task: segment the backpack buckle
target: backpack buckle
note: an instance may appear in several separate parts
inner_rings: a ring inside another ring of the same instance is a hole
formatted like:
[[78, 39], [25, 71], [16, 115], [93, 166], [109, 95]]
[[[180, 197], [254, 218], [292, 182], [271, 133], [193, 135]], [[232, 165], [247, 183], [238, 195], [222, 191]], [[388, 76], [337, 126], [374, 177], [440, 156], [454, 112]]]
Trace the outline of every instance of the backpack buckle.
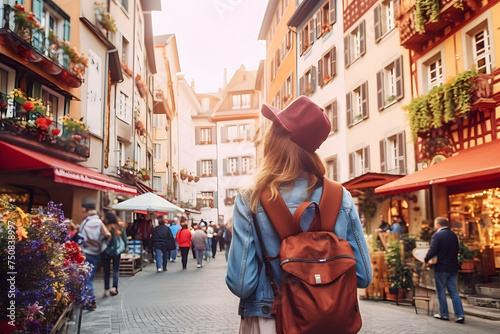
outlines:
[[321, 282], [321, 275], [319, 274], [315, 274], [315, 280], [317, 284], [320, 284]]

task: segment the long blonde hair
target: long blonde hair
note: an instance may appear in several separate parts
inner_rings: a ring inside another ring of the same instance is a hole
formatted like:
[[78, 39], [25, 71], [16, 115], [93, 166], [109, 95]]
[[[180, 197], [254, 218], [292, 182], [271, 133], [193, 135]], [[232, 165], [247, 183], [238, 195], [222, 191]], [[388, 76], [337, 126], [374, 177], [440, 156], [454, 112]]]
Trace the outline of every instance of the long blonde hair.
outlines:
[[291, 140], [289, 134], [282, 128], [278, 125], [273, 123], [268, 129], [265, 135], [264, 142], [264, 155], [262, 164], [255, 176], [255, 182], [253, 188], [249, 190], [249, 203], [251, 211], [256, 213], [262, 191], [269, 184], [272, 194], [271, 199], [275, 199], [279, 192], [278, 187], [284, 183], [290, 182], [292, 187], [297, 177], [302, 174], [307, 177], [309, 186], [307, 190], [310, 197], [315, 187], [316, 183], [324, 177], [326, 170], [324, 163], [317, 153], [308, 151], [299, 146]]

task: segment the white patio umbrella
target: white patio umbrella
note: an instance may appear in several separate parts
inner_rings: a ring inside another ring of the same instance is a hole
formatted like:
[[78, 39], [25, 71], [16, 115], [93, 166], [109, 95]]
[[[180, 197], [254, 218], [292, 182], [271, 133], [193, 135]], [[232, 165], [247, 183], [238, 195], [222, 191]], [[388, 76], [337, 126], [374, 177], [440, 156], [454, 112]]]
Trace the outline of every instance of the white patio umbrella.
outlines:
[[113, 205], [111, 207], [116, 210], [131, 211], [137, 210], [141, 210], [151, 212], [184, 212], [185, 210], [173, 204], [158, 195], [148, 192], [135, 197]]

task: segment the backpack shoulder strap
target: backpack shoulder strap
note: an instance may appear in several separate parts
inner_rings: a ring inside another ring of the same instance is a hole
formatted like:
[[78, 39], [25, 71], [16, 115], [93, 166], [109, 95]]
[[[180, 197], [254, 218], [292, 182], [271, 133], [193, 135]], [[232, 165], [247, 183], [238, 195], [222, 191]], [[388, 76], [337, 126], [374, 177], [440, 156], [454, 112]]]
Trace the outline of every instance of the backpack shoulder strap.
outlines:
[[266, 187], [262, 192], [260, 197], [260, 201], [265, 211], [276, 231], [282, 240], [292, 234], [291, 224], [293, 216], [292, 215], [281, 195], [278, 191], [277, 199], [271, 200], [271, 191], [270, 187]]
[[333, 231], [335, 227], [337, 219], [339, 213], [343, 198], [343, 188], [341, 184], [325, 177], [323, 179], [323, 187], [322, 194], [319, 205], [321, 221], [321, 230], [326, 231]]

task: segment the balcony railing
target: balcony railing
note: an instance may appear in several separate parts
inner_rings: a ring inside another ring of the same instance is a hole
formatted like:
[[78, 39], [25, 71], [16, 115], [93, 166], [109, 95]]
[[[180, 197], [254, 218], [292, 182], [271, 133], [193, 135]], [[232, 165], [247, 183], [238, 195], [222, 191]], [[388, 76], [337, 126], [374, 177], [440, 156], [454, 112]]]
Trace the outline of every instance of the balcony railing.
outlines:
[[[57, 76], [72, 87], [77, 88], [81, 86], [82, 80], [86, 65], [86, 60], [83, 56], [79, 54], [65, 41], [60, 43], [53, 34], [47, 35], [44, 28], [40, 28], [35, 24], [25, 18], [19, 20], [20, 13], [25, 13], [5, 4], [0, 10], [0, 43], [9, 47], [25, 61], [35, 63], [44, 71], [52, 75]], [[73, 56], [69, 56], [72, 52]]]
[[421, 49], [421, 45], [428, 40], [435, 37], [443, 36], [445, 27], [458, 23], [465, 22], [464, 15], [466, 11], [476, 11], [481, 5], [480, 0], [435, 0], [434, 6], [431, 0], [404, 0], [395, 1], [395, 17], [399, 22], [400, 40], [403, 47], [410, 49]]
[[6, 141], [34, 150], [71, 161], [86, 161], [90, 154], [90, 135], [88, 131], [81, 126], [75, 127], [68, 127], [69, 131], [60, 123], [51, 120], [35, 110], [30, 111], [26, 111], [21, 103], [6, 95], [0, 93], [0, 139]]

